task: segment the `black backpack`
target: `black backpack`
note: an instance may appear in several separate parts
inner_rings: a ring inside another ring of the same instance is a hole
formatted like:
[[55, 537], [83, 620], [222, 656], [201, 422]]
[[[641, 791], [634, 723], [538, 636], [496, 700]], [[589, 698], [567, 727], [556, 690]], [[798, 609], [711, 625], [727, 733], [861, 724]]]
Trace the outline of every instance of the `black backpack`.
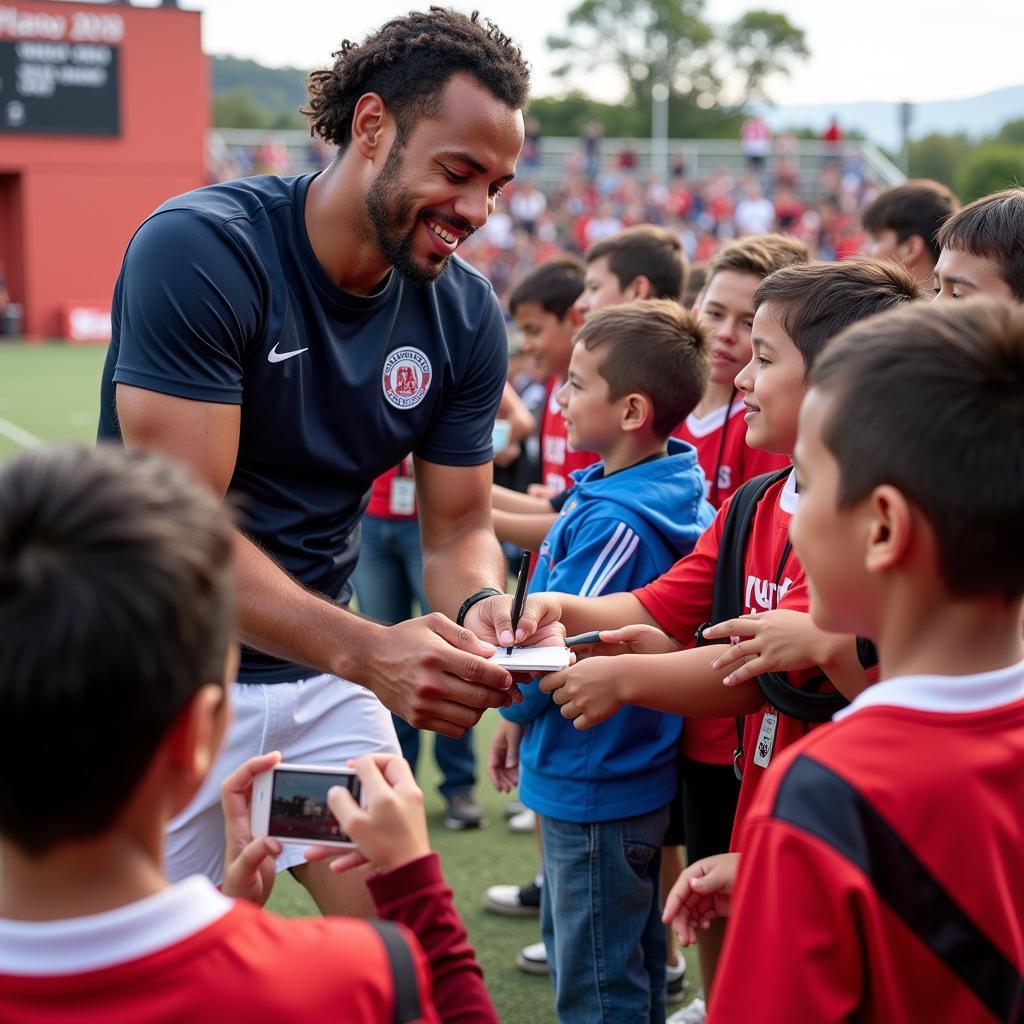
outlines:
[[[723, 528], [716, 567], [710, 620], [698, 629], [696, 637], [699, 646], [709, 642], [703, 639], [704, 627], [743, 615], [744, 561], [752, 523], [758, 503], [770, 487], [788, 475], [792, 469], [788, 467], [747, 480], [733, 495]], [[835, 712], [850, 703], [837, 691], [821, 692], [823, 686], [830, 683], [825, 675], [820, 675], [808, 680], [798, 688], [791, 685], [782, 673], [759, 674], [756, 681], [767, 701], [781, 712], [797, 720], [818, 723], [828, 721]], [[742, 717], [737, 724], [738, 734], [742, 738]], [[789, 551], [788, 540], [783, 560], [783, 564]]]

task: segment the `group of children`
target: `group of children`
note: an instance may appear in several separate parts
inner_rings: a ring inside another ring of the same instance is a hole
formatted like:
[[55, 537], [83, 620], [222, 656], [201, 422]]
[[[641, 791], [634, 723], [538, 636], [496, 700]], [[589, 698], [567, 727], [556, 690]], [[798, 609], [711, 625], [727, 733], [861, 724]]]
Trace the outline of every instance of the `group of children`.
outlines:
[[[865, 224], [892, 258], [812, 264], [799, 244], [774, 235], [738, 240], [714, 261], [693, 313], [679, 306], [685, 267], [673, 279], [623, 257], [611, 238], [587, 255], [584, 272], [568, 260], [538, 268], [513, 295], [513, 313], [549, 382], [552, 406], [546, 493], [494, 497], [496, 530], [538, 551], [531, 590], [555, 592], [567, 634], [598, 633], [569, 668], [523, 687], [523, 702], [504, 708], [489, 761], [492, 778], [539, 814], [543, 865], [542, 928], [560, 1022], [665, 1021], [666, 923], [699, 948], [709, 1021], [1021, 1021], [1024, 1017], [1024, 786], [1024, 538], [1024, 188], [1009, 189], [926, 223], [928, 182], [880, 198]], [[403, 760], [378, 756], [358, 760], [365, 806], [336, 791], [330, 805], [377, 873], [370, 885], [380, 913], [400, 928], [344, 919], [281, 921], [254, 908], [270, 895], [277, 841], [248, 834], [247, 788], [276, 755], [249, 760], [223, 786], [228, 851], [222, 893], [197, 878], [168, 888], [161, 875], [162, 828], [203, 782], [223, 730], [233, 666], [229, 519], [213, 498], [165, 461], [135, 453], [46, 450], [29, 453], [0, 470], [0, 733], [13, 775], [0, 790], [0, 1019], [13, 1021], [190, 1019], [200, 1005], [207, 1019], [496, 1020], [478, 967], [427, 841], [420, 795]], [[660, 902], [661, 851], [679, 790], [689, 865]], [[919, 285], [929, 261], [936, 299], [989, 296], [964, 305], [924, 302]], [[661, 232], [644, 227], [628, 236], [658, 252]], [[84, 772], [104, 781], [80, 800], [74, 780]]]

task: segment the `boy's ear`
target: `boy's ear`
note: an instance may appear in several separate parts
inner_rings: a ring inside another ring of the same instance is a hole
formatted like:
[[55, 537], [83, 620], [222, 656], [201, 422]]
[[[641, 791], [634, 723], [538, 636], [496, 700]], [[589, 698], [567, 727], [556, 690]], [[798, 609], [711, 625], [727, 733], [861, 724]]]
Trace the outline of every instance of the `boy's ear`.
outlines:
[[914, 234], [909, 237], [897, 246], [897, 255], [908, 269], [916, 268], [927, 255], [929, 262], [931, 258], [926, 241], [919, 235]]
[[580, 328], [584, 322], [584, 317], [582, 312], [574, 303], [566, 312], [562, 320], [569, 325], [574, 332]]
[[913, 513], [904, 495], [891, 485], [880, 485], [874, 489], [868, 499], [868, 526], [865, 543], [865, 569], [874, 574], [881, 574], [897, 567], [905, 560], [911, 544], [914, 518]]
[[378, 94], [370, 92], [361, 96], [357, 102], [353, 114], [351, 126], [351, 143], [363, 157], [371, 161], [380, 154], [382, 146], [386, 146], [388, 133], [384, 130], [392, 121], [382, 99]]
[[649, 424], [653, 417], [653, 406], [649, 398], [641, 393], [631, 393], [620, 399], [621, 405], [620, 428], [625, 432], [635, 431]]
[[172, 770], [175, 787], [173, 813], [177, 813], [185, 807], [195, 794], [208, 774], [219, 751], [227, 727], [229, 715], [227, 691], [224, 686], [210, 683], [199, 688], [182, 709], [162, 743]]
[[643, 275], [638, 275], [629, 284], [625, 290], [631, 300], [645, 300], [652, 297], [653, 289], [650, 279]]

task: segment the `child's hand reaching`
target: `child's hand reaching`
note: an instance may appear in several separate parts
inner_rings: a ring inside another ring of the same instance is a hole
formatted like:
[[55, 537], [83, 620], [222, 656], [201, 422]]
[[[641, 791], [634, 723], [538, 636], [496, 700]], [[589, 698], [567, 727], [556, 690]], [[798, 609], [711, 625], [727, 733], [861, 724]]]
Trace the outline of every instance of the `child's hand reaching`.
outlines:
[[686, 946], [697, 943], [700, 930], [705, 930], [715, 918], [728, 916], [740, 853], [727, 853], [704, 858], [689, 866], [679, 877], [666, 898], [662, 919], [665, 924], [671, 923], [681, 945]]
[[554, 702], [560, 706], [562, 716], [572, 721], [575, 728], [583, 730], [603, 722], [620, 710], [624, 703], [617, 691], [623, 673], [622, 664], [618, 658], [592, 657], [559, 672], [542, 676], [539, 683], [540, 689], [551, 694]]
[[277, 839], [267, 836], [252, 838], [250, 817], [252, 784], [255, 776], [268, 771], [281, 761], [281, 754], [275, 751], [249, 759], [224, 780], [221, 786], [221, 800], [225, 824], [225, 861], [222, 891], [229, 896], [246, 900], [261, 906], [266, 903], [272, 890], [276, 873], [276, 858], [282, 851], [282, 845]]
[[712, 668], [730, 670], [722, 682], [728, 686], [740, 684], [762, 673], [794, 671], [821, 665], [829, 655], [827, 647], [830, 636], [815, 626], [809, 614], [785, 609], [777, 609], [756, 614], [740, 616], [705, 628], [702, 635], [708, 640], [727, 640], [734, 635], [745, 639], [733, 645], [712, 663]]
[[646, 624], [635, 624], [624, 627], [600, 631], [600, 643], [575, 646], [573, 650], [579, 660], [599, 656], [613, 656], [623, 654], [656, 654], [673, 653], [681, 649], [680, 645], [663, 631], [654, 626]]

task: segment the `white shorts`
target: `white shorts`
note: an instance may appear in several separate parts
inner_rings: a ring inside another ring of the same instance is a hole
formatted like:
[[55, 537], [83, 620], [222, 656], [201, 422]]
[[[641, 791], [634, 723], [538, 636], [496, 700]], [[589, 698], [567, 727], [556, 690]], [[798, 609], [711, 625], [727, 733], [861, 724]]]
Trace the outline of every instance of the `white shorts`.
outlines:
[[[400, 753], [390, 712], [370, 690], [349, 681], [327, 674], [291, 682], [272, 684], [236, 684], [231, 688], [232, 718], [219, 755], [202, 787], [186, 809], [169, 823], [165, 846], [165, 872], [172, 882], [200, 873], [219, 884], [223, 878], [224, 823], [220, 802], [220, 787], [223, 780], [250, 757], [277, 749], [287, 762], [342, 766], [351, 758], [370, 752]], [[276, 866], [279, 872], [304, 862], [303, 846], [286, 844]]]

